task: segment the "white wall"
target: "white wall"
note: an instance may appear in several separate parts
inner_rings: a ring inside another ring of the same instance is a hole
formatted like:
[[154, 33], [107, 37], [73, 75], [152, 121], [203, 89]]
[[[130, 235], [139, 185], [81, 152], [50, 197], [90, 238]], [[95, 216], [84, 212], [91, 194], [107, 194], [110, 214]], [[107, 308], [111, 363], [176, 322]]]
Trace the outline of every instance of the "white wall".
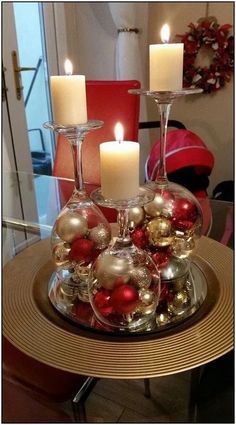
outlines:
[[[65, 3], [65, 10], [67, 30], [68, 52], [75, 66], [75, 72], [84, 73], [87, 79], [115, 79], [115, 46], [117, 35], [115, 26], [110, 13], [108, 3], [100, 2], [92, 3], [84, 2], [80, 3]], [[199, 134], [215, 156], [215, 166], [210, 179], [209, 194], [219, 181], [233, 179], [233, 81], [224, 88], [213, 94], [195, 95], [177, 101], [173, 106], [170, 118], [183, 121], [187, 128]], [[163, 23], [168, 22], [174, 34], [183, 33], [188, 30], [187, 26], [191, 21], [195, 22], [206, 13], [206, 2], [137, 2], [137, 25], [141, 30], [139, 36], [143, 67], [145, 88], [149, 87], [148, 76], [148, 52], [149, 44], [159, 42], [159, 31]], [[233, 24], [233, 2], [209, 2], [209, 15], [217, 16], [219, 24], [228, 23]], [[141, 137], [141, 178], [143, 178], [143, 172], [144, 162], [157, 133], [151, 132], [151, 143], [147, 132]], [[158, 119], [157, 109], [152, 99], [147, 99], [148, 111], [148, 120]], [[143, 110], [141, 110], [141, 120], [143, 114]]]
[[[233, 142], [234, 138], [233, 127], [233, 74], [232, 81], [215, 93], [190, 96], [177, 101], [173, 106], [170, 118], [182, 121], [186, 127], [199, 135], [213, 153], [215, 158], [215, 165], [210, 178], [210, 183], [208, 192], [211, 196], [213, 188], [221, 181], [226, 180], [233, 180], [234, 170], [234, 165]], [[149, 3], [149, 35], [148, 39], [149, 43], [157, 43], [159, 39], [159, 31], [164, 22], [168, 22], [172, 31], [173, 36], [176, 34], [182, 34], [188, 30], [188, 23], [195, 22], [206, 14], [206, 3], [202, 2], [161, 2], [159, 3]], [[233, 2], [209, 2], [209, 16], [215, 16], [220, 24], [228, 23], [233, 25]], [[156, 115], [156, 110], [153, 104], [149, 104], [149, 117], [154, 119]]]

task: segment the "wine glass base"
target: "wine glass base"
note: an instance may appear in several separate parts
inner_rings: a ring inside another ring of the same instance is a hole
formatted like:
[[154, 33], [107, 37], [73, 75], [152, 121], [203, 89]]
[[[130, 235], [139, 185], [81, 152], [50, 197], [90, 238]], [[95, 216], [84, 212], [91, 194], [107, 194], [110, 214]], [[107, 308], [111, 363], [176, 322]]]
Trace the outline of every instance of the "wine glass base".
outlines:
[[117, 200], [111, 199], [107, 199], [104, 197], [100, 188], [94, 191], [90, 195], [94, 202], [99, 205], [105, 207], [119, 209], [117, 210], [131, 208], [137, 206], [142, 206], [153, 200], [155, 195], [154, 194], [152, 190], [145, 186], [141, 186], [138, 193], [136, 197], [128, 199]]
[[172, 103], [175, 99], [188, 95], [195, 94], [199, 94], [203, 92], [203, 90], [199, 88], [182, 88], [184, 89], [173, 91], [153, 91], [141, 89], [132, 89], [128, 90], [130, 94], [148, 96], [153, 98], [159, 103]]

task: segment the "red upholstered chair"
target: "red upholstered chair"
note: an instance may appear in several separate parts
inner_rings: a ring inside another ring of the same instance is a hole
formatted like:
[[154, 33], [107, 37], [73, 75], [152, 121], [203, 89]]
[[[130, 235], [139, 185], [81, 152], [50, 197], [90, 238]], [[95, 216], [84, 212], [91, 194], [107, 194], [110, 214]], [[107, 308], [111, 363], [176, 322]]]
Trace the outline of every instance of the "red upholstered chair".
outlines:
[[[135, 96], [128, 93], [128, 89], [135, 89], [140, 88], [140, 83], [135, 80], [129, 80], [127, 81], [87, 81], [86, 84], [88, 119], [96, 119], [104, 121], [103, 127], [88, 134], [82, 146], [82, 161], [84, 180], [86, 184], [86, 190], [89, 193], [100, 185], [100, 169], [99, 146], [101, 142], [115, 140], [114, 135], [114, 127], [117, 122], [121, 122], [124, 128], [124, 140], [138, 141], [139, 117], [139, 111], [140, 101], [139, 96]], [[74, 179], [72, 154], [68, 141], [65, 140], [63, 136], [59, 135], [57, 139], [56, 151], [53, 169], [53, 175], [59, 177], [69, 178]], [[62, 206], [66, 203], [71, 195], [73, 186], [68, 182], [60, 182], [60, 191]], [[104, 207], [103, 212], [110, 222], [115, 221], [117, 217], [113, 210]]]
[[[15, 347], [3, 336], [2, 343], [2, 353], [3, 365], [2, 369], [3, 375], [3, 383], [2, 387], [4, 404], [3, 405], [3, 416], [5, 422], [20, 422], [24, 416], [23, 422], [47, 422], [46, 419], [52, 415], [52, 420], [49, 422], [66, 422], [67, 415], [63, 412], [62, 408], [64, 401], [71, 401], [72, 412], [70, 423], [79, 420], [84, 421], [86, 417], [84, 402], [90, 390], [96, 384], [96, 379], [89, 378], [57, 369], [42, 363], [28, 356]], [[14, 394], [17, 394], [17, 399], [27, 404], [25, 406], [20, 403], [16, 404]], [[40, 409], [40, 405], [44, 411], [37, 418], [37, 413]], [[43, 419], [44, 417], [45, 421], [38, 419]]]

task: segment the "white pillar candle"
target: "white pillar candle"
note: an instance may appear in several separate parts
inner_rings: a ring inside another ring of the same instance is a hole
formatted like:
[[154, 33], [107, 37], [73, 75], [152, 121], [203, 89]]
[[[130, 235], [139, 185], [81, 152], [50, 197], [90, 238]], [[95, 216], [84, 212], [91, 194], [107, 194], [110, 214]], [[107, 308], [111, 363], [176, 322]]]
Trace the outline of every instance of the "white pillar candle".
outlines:
[[87, 107], [86, 96], [85, 75], [72, 75], [72, 65], [70, 61], [66, 59], [65, 64], [65, 76], [51, 76], [50, 78], [52, 102], [53, 115], [53, 119], [56, 123], [64, 125], [71, 125], [82, 124], [87, 122]]
[[169, 39], [169, 27], [165, 24], [162, 28], [161, 33], [161, 37], [163, 44], [157, 44], [149, 46], [149, 54], [150, 76], [150, 91], [173, 91], [182, 89], [183, 81], [183, 57], [184, 47], [183, 43], [173, 43], [175, 44], [168, 43]]
[[101, 184], [101, 192], [105, 199], [122, 200], [132, 198], [138, 195], [139, 185], [139, 145], [137, 142], [129, 141], [124, 141], [122, 136], [123, 128], [118, 122], [115, 128], [116, 141], [105, 142], [100, 145]]

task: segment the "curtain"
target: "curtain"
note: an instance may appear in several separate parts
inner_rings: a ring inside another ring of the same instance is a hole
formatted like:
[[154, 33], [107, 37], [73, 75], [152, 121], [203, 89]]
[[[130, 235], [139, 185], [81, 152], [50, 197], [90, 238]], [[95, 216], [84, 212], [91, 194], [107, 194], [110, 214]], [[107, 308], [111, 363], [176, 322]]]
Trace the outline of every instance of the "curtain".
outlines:
[[116, 77], [118, 80], [127, 79], [136, 79], [143, 83], [142, 68], [139, 41], [139, 31], [136, 27], [136, 3], [123, 3], [109, 3], [109, 7], [113, 20], [118, 31], [118, 35], [116, 45], [116, 57], [115, 61]]

